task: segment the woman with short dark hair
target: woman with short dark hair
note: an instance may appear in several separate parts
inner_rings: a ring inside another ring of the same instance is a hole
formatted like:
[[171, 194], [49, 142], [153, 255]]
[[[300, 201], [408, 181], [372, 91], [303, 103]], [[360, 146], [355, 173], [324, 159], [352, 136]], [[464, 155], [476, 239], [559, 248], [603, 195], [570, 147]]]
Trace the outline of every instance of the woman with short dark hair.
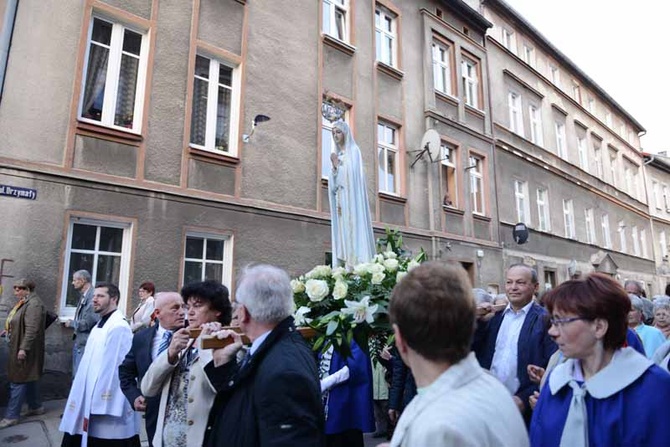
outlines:
[[154, 298], [155, 292], [155, 287], [153, 282], [144, 282], [139, 286], [138, 293], [141, 302], [134, 311], [131, 318], [131, 329], [134, 333], [143, 328], [149, 327], [151, 323], [151, 318], [155, 308], [155, 302]]
[[667, 403], [670, 399], [670, 376], [632, 348], [624, 347], [627, 331], [628, 313], [631, 308], [631, 303], [624, 289], [610, 277], [600, 274], [590, 274], [583, 279], [567, 281], [545, 295], [545, 303], [552, 317], [549, 333], [568, 360], [557, 366], [551, 373], [540, 395], [531, 423], [531, 445], [535, 447], [638, 446], [665, 446], [670, 438], [669, 409]]

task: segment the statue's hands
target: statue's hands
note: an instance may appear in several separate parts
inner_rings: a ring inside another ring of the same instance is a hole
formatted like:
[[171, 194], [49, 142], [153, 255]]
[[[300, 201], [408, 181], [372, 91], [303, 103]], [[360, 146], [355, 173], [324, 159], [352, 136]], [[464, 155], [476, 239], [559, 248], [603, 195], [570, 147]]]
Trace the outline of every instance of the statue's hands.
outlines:
[[330, 156], [331, 162], [333, 166], [333, 168], [337, 168], [339, 164], [339, 162], [338, 155], [334, 152], [330, 154]]

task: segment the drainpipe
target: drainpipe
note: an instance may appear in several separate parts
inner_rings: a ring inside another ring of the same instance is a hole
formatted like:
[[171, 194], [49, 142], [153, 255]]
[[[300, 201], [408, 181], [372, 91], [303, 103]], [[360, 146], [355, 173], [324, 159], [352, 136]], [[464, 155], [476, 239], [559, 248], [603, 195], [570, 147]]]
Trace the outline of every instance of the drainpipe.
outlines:
[[4, 90], [4, 83], [9, 55], [9, 53], [18, 4], [18, 0], [8, 0], [6, 4], [5, 14], [0, 33], [0, 101]]

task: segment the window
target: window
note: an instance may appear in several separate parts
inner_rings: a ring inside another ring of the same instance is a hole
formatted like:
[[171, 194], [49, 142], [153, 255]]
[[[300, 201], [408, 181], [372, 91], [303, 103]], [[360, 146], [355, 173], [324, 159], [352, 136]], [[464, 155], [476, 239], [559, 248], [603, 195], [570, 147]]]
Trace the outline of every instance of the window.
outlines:
[[612, 185], [616, 186], [617, 184], [616, 180], [616, 176], [618, 165], [618, 159], [617, 152], [612, 150], [609, 151], [610, 161], [610, 176]]
[[[326, 179], [329, 178], [332, 166], [330, 158], [330, 154], [336, 151], [336, 147], [332, 135], [333, 123], [322, 116], [321, 155], [321, 177]], [[349, 114], [347, 109], [344, 115], [343, 120], [349, 125]]]
[[633, 254], [636, 256], [640, 256], [640, 249], [638, 235], [638, 230], [637, 226], [633, 226], [631, 230], [631, 234], [633, 242]]
[[517, 94], [513, 92], [508, 92], [508, 102], [509, 118], [510, 122], [509, 127], [511, 131], [523, 136], [523, 119], [521, 105], [521, 97]]
[[375, 12], [376, 48], [376, 60], [393, 67], [397, 66], [396, 56], [397, 52], [397, 25], [396, 17], [386, 9], [378, 5]]
[[502, 40], [503, 46], [516, 55], [517, 50], [516, 47], [516, 37], [514, 32], [510, 30], [503, 28], [502, 33]]
[[628, 134], [628, 142], [632, 145], [636, 144], [635, 143], [635, 134], [633, 131], [629, 131]]
[[658, 182], [652, 180], [652, 194], [653, 202], [655, 206], [658, 210], [662, 208], [660, 197], [659, 186]]
[[596, 109], [595, 104], [595, 99], [591, 97], [589, 97], [587, 101], [587, 108], [588, 110], [591, 114], [595, 114]]
[[535, 66], [535, 57], [534, 48], [526, 44], [524, 44], [524, 50], [523, 57], [525, 62], [529, 65], [534, 68]]
[[630, 167], [625, 165], [624, 170], [624, 175], [626, 190], [626, 192], [630, 194], [631, 196], [633, 193], [633, 180], [632, 171]]
[[379, 180], [379, 191], [394, 194], [398, 194], [398, 153], [397, 128], [383, 123], [378, 123], [377, 131], [378, 147], [378, 156], [379, 170], [378, 174]]
[[589, 244], [596, 244], [596, 237], [594, 217], [594, 212], [592, 208], [588, 208], [590, 209], [585, 209], [585, 216], [586, 238], [586, 242]]
[[544, 286], [545, 290], [549, 290], [553, 289], [556, 285], [557, 284], [556, 279], [556, 272], [552, 270], [545, 269], [544, 274]]
[[666, 211], [666, 212], [670, 211], [669, 200], [668, 193], [668, 189], [667, 185], [664, 184], [662, 187], [663, 191], [663, 200], [664, 208]]
[[558, 67], [554, 66], [550, 66], [550, 73], [551, 81], [554, 85], [559, 86], [560, 82], [560, 72]]
[[612, 248], [611, 236], [610, 231], [609, 218], [608, 214], [603, 214], [601, 217], [601, 225], [603, 241], [604, 247], [610, 249]]
[[86, 270], [91, 274], [93, 286], [99, 282], [109, 282], [118, 286], [121, 293], [119, 308], [125, 309], [128, 287], [130, 251], [131, 228], [130, 224], [86, 219], [74, 217], [70, 220], [68, 232], [65, 259], [65, 265], [60, 304], [60, 315], [66, 317], [73, 317], [79, 300], [79, 294], [71, 284], [71, 279], [74, 272], [81, 270]]
[[194, 232], [190, 232], [186, 234], [183, 271], [183, 279], [182, 284], [187, 284], [207, 280], [215, 280], [229, 286], [232, 270], [232, 242], [230, 236], [212, 235]]
[[458, 207], [458, 197], [456, 175], [456, 165], [457, 147], [450, 143], [442, 142], [441, 147], [441, 165], [443, 192], [443, 206]]
[[599, 140], [595, 140], [594, 145], [594, 168], [595, 170], [594, 175], [602, 180], [604, 175], [601, 143]]
[[339, 40], [346, 42], [349, 40], [347, 18], [348, 20], [348, 0], [323, 0], [323, 32]]
[[574, 218], [573, 201], [570, 199], [563, 199], [563, 210], [564, 218], [565, 236], [566, 238], [575, 239], [575, 229]]
[[566, 160], [567, 160], [566, 139], [565, 130], [565, 126], [563, 123], [555, 122], [556, 143], [557, 153], [558, 156]]
[[640, 242], [642, 253], [642, 257], [647, 258], [648, 258], [648, 252], [646, 236], [646, 231], [647, 230], [644, 229], [640, 230]]
[[539, 108], [534, 105], [529, 106], [530, 129], [531, 133], [530, 136], [533, 143], [539, 146], [543, 146], [543, 132], [541, 116], [541, 112]]
[[195, 148], [216, 152], [235, 154], [237, 143], [237, 113], [239, 101], [239, 91], [237, 70], [216, 60], [200, 55], [196, 55], [194, 78], [191, 126], [190, 145]]
[[577, 142], [579, 161], [579, 165], [582, 170], [588, 171], [588, 158], [587, 149], [586, 138], [582, 137], [578, 137]]
[[547, 189], [537, 189], [537, 195], [538, 221], [538, 230], [545, 231], [550, 231], [550, 213], [548, 197], [548, 193]]
[[644, 192], [641, 188], [642, 181], [641, 183], [640, 180], [640, 171], [638, 167], [634, 167], [633, 180], [634, 195], [638, 198], [644, 197]]
[[483, 162], [483, 158], [474, 155], [470, 155], [469, 160], [468, 169], [470, 173], [471, 204], [473, 213], [482, 215], [485, 213], [483, 183], [483, 175], [484, 171]]
[[86, 64], [83, 76], [83, 93], [80, 100], [80, 119], [98, 123], [109, 127], [132, 131], [139, 133], [141, 129], [142, 114], [148, 47], [146, 35], [119, 24], [107, 21], [93, 16], [87, 45]]
[[572, 89], [573, 99], [579, 103], [581, 103], [581, 90], [579, 84], [573, 81]]
[[514, 182], [515, 194], [515, 199], [517, 215], [517, 222], [524, 223], [528, 226], [531, 226], [528, 186], [528, 182], [515, 180]]
[[450, 48], [444, 44], [433, 41], [432, 48], [433, 74], [434, 88], [439, 91], [452, 96], [451, 73], [451, 57]]
[[668, 254], [668, 249], [667, 244], [666, 235], [665, 231], [661, 231], [659, 235], [659, 241], [661, 254], [663, 258], [667, 258]]
[[467, 105], [477, 108], [479, 108], [479, 96], [478, 63], [468, 58], [464, 57], [461, 63], [464, 100]]
[[611, 112], [607, 111], [605, 117], [606, 125], [610, 128], [614, 127], [613, 126], [612, 116]]
[[619, 221], [618, 226], [619, 235], [620, 241], [620, 251], [625, 253], [626, 251], [627, 253], [627, 249], [626, 230], [625, 232], [626, 227], [625, 223], [623, 221]]

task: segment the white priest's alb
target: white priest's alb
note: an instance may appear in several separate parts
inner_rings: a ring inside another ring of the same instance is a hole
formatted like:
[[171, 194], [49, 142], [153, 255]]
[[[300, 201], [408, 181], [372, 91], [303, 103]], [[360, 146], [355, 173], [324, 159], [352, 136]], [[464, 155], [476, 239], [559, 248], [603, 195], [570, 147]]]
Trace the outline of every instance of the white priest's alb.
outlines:
[[63, 415], [59, 430], [73, 435], [82, 434], [82, 447], [87, 447], [88, 436], [106, 439], [127, 439], [139, 433], [139, 415], [132, 409], [121, 390], [118, 375], [118, 367], [130, 349], [132, 341], [132, 333], [128, 323], [119, 310], [115, 310], [102, 327], [95, 326], [91, 332], [87, 342], [85, 351], [73, 382]]

